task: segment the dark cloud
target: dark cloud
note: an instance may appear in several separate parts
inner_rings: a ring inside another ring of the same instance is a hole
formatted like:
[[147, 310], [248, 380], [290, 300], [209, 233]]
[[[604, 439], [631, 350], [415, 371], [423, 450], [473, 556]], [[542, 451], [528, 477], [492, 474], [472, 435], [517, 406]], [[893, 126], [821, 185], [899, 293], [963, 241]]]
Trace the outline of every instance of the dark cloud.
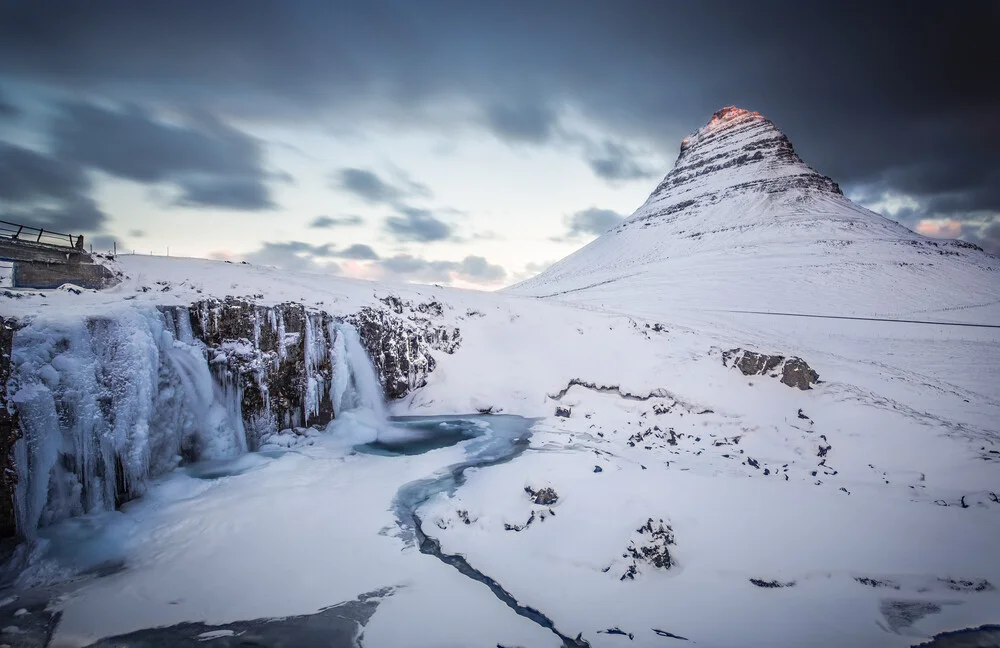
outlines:
[[79, 165], [4, 142], [0, 141], [0, 200], [5, 206], [6, 220], [12, 220], [22, 224], [73, 234], [100, 230], [108, 218], [88, 195], [91, 188], [89, 178]]
[[21, 110], [15, 105], [7, 100], [7, 99], [2, 88], [0, 88], [0, 119], [5, 118], [13, 118], [18, 116], [21, 114]]
[[386, 230], [398, 241], [428, 242], [443, 240], [452, 236], [453, 229], [450, 225], [438, 219], [428, 210], [405, 206], [400, 206], [400, 215], [387, 217], [385, 223]]
[[346, 259], [365, 260], [377, 260], [381, 257], [369, 246], [364, 244], [354, 244], [338, 252], [335, 256]]
[[990, 221], [978, 228], [974, 226], [963, 226], [962, 231], [962, 238], [978, 245], [986, 251], [994, 255], [1000, 256], [1000, 214], [996, 214]]
[[[502, 3], [389, 0], [378, 4], [318, 2], [249, 3], [238, 0], [131, 3], [97, 0], [52, 8], [38, 2], [7, 2], [0, 8], [0, 59], [8, 76], [128, 100], [147, 100], [274, 120], [311, 119], [323, 125], [340, 118], [360, 125], [377, 119], [451, 134], [457, 122], [478, 123], [512, 142], [553, 143], [552, 134], [569, 121], [565, 115], [578, 116], [617, 141], [638, 142], [666, 159], [676, 155], [679, 140], [723, 105], [736, 104], [763, 112], [787, 133], [804, 159], [846, 187], [877, 186], [896, 193], [914, 192], [932, 211], [993, 209], [1000, 138], [1000, 66], [995, 66], [995, 36], [1000, 30], [1000, 5], [993, 0], [970, 0], [966, 3], [845, 1], [820, 3], [787, 0], [753, 3], [676, 3], [642, 0], [625, 4], [596, 0], [511, 1]], [[586, 156], [601, 177], [624, 179], [640, 171], [614, 156]]]
[[403, 205], [402, 200], [417, 197], [426, 197], [430, 195], [429, 189], [424, 185], [413, 181], [403, 174], [399, 174], [396, 182], [386, 181], [372, 170], [357, 168], [342, 168], [331, 175], [331, 185], [336, 188], [345, 190], [371, 204], [385, 204], [399, 206]]
[[650, 178], [662, 175], [662, 171], [646, 167], [637, 160], [635, 154], [627, 148], [619, 144], [606, 140], [602, 145], [592, 152], [588, 159], [588, 163], [595, 175], [610, 181], [632, 180]]
[[77, 234], [81, 232], [92, 232], [101, 231], [107, 220], [107, 216], [89, 197], [78, 197], [50, 206], [31, 206], [19, 205], [9, 208], [6, 218], [22, 224], [68, 234]]
[[545, 105], [528, 104], [514, 105], [495, 104], [487, 107], [485, 120], [490, 130], [503, 139], [518, 142], [525, 142], [537, 144], [549, 141], [555, 132], [558, 120], [556, 113]]
[[179, 183], [182, 191], [173, 204], [186, 207], [205, 206], [248, 211], [270, 209], [274, 207], [268, 188], [257, 180], [247, 179], [210, 178], [187, 179]]
[[357, 168], [344, 168], [334, 174], [333, 182], [335, 187], [341, 188], [373, 204], [386, 203], [391, 203], [402, 197], [401, 190], [381, 180], [378, 175], [371, 171]]
[[363, 220], [360, 216], [354, 215], [350, 215], [340, 217], [320, 216], [310, 222], [308, 226], [312, 228], [323, 229], [345, 226], [354, 226], [363, 224]]
[[609, 229], [623, 220], [623, 216], [611, 210], [592, 207], [575, 213], [564, 218], [568, 230], [563, 239], [568, 239], [583, 236], [594, 236], [602, 234]]
[[89, 191], [90, 183], [81, 166], [24, 148], [0, 141], [0, 199], [17, 202], [46, 199], [55, 199], [62, 200], [73, 199]]
[[502, 266], [491, 264], [484, 258], [479, 256], [468, 256], [460, 262], [448, 261], [432, 261], [406, 254], [381, 260], [380, 267], [386, 272], [409, 280], [442, 283], [449, 283], [457, 279], [469, 282], [489, 284], [502, 281], [508, 275]]
[[88, 249], [92, 249], [96, 253], [104, 253], [118, 251], [122, 251], [126, 249], [125, 242], [121, 239], [111, 234], [101, 234], [86, 239]]
[[60, 158], [122, 178], [143, 183], [169, 183], [181, 190], [174, 203], [185, 206], [205, 206], [244, 210], [260, 210], [273, 208], [263, 166], [263, 153], [258, 140], [202, 114], [196, 122], [183, 126], [160, 121], [133, 104], [120, 111], [84, 103], [64, 104], [51, 133], [55, 153]]

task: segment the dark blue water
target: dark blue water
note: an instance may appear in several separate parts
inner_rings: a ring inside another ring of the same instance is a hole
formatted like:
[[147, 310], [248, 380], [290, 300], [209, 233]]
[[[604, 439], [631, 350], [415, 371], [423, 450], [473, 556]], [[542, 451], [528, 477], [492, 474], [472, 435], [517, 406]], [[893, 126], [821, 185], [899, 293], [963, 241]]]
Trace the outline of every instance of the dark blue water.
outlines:
[[[552, 620], [536, 609], [521, 604], [495, 580], [470, 565], [464, 556], [444, 553], [438, 541], [424, 533], [417, 510], [428, 500], [440, 494], [452, 494], [465, 482], [465, 472], [470, 468], [484, 468], [508, 462], [516, 458], [528, 448], [534, 420], [508, 415], [481, 415], [466, 417], [454, 417], [414, 418], [411, 423], [424, 430], [434, 429], [426, 425], [445, 424], [437, 438], [456, 438], [459, 434], [468, 437], [464, 447], [465, 459], [446, 468], [433, 476], [411, 482], [400, 488], [394, 501], [394, 511], [405, 542], [414, 542], [422, 553], [433, 556], [468, 577], [486, 585], [497, 598], [517, 614], [547, 629], [560, 638], [565, 648], [587, 648], [590, 644], [579, 635], [575, 638], [562, 634], [555, 626]], [[425, 443], [417, 442], [418, 447], [424, 447]]]
[[389, 456], [415, 455], [450, 446], [486, 435], [490, 429], [489, 423], [480, 416], [461, 417], [457, 416], [429, 416], [390, 417], [391, 428], [380, 433], [378, 441], [355, 447], [360, 452]]

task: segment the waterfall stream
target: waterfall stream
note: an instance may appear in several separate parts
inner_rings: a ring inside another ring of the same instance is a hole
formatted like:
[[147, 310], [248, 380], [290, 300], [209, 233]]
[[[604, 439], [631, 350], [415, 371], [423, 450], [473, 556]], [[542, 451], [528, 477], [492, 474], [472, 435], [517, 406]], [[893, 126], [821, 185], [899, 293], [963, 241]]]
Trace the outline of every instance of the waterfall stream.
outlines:
[[[192, 334], [191, 313], [184, 307], [165, 309], [131, 309], [106, 317], [71, 320], [38, 318], [18, 331], [14, 338], [8, 394], [19, 415], [22, 435], [13, 446], [18, 479], [14, 498], [18, 529], [25, 538], [34, 538], [40, 528], [77, 515], [110, 510], [144, 492], [148, 481], [188, 462], [232, 459], [252, 449], [262, 431], [275, 433], [282, 422], [269, 415], [253, 422], [252, 436], [245, 425], [242, 386], [229, 367], [229, 360], [260, 354], [253, 341], [243, 340], [210, 349]], [[386, 416], [380, 381], [354, 327], [333, 320], [325, 327], [309, 316], [304, 322], [302, 420], [313, 418], [327, 402], [333, 415], [359, 409], [374, 417], [374, 430], [385, 426]], [[281, 359], [287, 347], [283, 319], [258, 324], [277, 330]], [[258, 371], [258, 390], [267, 396], [268, 388]], [[318, 369], [329, 362], [328, 378]], [[259, 328], [255, 328], [256, 344], [260, 338]]]

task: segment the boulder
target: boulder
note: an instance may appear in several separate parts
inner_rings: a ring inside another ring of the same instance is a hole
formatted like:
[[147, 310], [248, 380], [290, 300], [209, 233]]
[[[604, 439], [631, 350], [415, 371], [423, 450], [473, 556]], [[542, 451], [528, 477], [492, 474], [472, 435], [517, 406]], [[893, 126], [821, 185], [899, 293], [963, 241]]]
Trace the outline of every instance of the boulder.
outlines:
[[773, 377], [779, 377], [783, 384], [803, 390], [811, 389], [811, 385], [819, 383], [819, 375], [802, 359], [794, 356], [788, 357], [781, 355], [770, 355], [737, 348], [722, 352], [722, 361], [725, 366], [737, 369], [745, 376], [762, 375]]

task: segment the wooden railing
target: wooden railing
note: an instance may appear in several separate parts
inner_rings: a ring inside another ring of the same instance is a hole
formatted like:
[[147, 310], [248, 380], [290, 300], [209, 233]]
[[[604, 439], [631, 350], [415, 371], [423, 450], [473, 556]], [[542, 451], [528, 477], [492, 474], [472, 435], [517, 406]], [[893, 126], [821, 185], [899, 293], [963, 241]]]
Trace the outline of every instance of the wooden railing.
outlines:
[[75, 236], [0, 220], [0, 238], [23, 242], [73, 248], [78, 251], [84, 251], [84, 239], [82, 235]]

